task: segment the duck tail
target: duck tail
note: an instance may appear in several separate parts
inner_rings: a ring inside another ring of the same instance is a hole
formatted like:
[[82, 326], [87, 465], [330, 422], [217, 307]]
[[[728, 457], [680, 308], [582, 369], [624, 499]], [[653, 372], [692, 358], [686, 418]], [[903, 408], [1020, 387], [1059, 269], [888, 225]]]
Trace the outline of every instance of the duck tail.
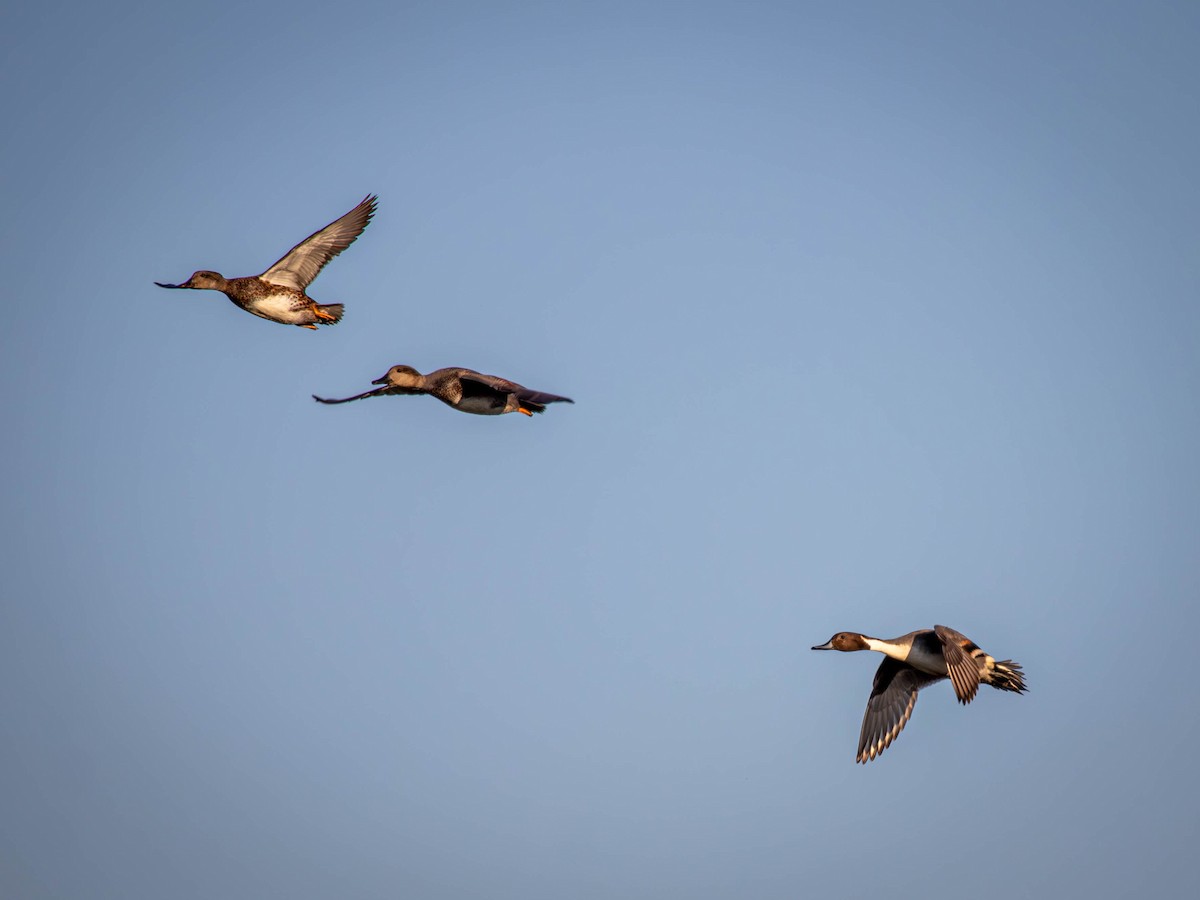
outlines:
[[326, 324], [335, 324], [341, 320], [344, 312], [344, 305], [336, 302], [335, 304], [317, 305], [317, 309], [328, 318], [324, 320]]
[[524, 389], [517, 394], [521, 411], [530, 415], [534, 413], [544, 413], [547, 404], [557, 402], [575, 403], [570, 398], [545, 392]]
[[997, 689], [1019, 693], [1024, 693], [1027, 689], [1024, 678], [1022, 667], [1011, 660], [993, 661], [990, 667], [988, 683]]

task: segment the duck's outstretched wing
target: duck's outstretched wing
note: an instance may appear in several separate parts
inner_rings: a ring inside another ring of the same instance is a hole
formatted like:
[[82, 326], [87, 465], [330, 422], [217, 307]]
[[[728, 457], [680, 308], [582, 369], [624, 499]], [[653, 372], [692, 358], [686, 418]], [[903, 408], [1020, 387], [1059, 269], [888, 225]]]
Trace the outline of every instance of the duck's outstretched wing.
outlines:
[[906, 663], [887, 657], [881, 663], [876, 673], [861, 729], [856, 761], [864, 764], [882, 753], [898, 736], [911, 716], [920, 689], [939, 680], [943, 677], [918, 671]]
[[320, 397], [316, 395], [311, 395], [314, 400], [321, 403], [330, 405], [344, 403], [375, 396], [381, 396], [397, 392], [391, 386], [385, 386], [379, 388], [346, 398], [336, 399], [329, 399]]
[[953, 629], [939, 625], [934, 625], [934, 632], [941, 642], [949, 676], [959, 701], [964, 705], [970, 703], [977, 693], [980, 680], [979, 666], [975, 658], [984, 652], [972, 641]]
[[303, 292], [330, 260], [348, 247], [362, 232], [370, 221], [376, 209], [377, 197], [369, 194], [352, 210], [299, 243], [260, 276], [264, 281]]

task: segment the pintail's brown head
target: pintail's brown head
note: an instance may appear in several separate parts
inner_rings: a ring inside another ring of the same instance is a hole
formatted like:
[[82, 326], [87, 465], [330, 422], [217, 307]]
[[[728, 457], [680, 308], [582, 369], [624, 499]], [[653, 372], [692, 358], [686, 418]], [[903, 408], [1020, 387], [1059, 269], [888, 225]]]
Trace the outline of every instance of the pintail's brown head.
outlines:
[[812, 650], [835, 650], [847, 652], [869, 649], [863, 634], [851, 632], [838, 632], [829, 641], [822, 645], [812, 646]]

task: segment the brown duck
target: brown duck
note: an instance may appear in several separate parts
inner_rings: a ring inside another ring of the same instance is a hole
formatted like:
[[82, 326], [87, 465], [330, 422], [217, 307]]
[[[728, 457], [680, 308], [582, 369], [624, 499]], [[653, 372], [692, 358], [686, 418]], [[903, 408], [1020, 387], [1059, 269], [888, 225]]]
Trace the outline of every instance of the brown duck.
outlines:
[[175, 284], [154, 282], [160, 287], [175, 289], [207, 289], [221, 291], [237, 306], [261, 318], [315, 330], [318, 324], [332, 325], [341, 320], [344, 308], [340, 303], [320, 305], [306, 294], [306, 289], [330, 260], [344, 250], [362, 233], [375, 212], [377, 197], [369, 194], [352, 210], [299, 243], [261, 275], [228, 279], [211, 270], [197, 270], [186, 282]]
[[395, 365], [373, 383], [382, 387], [343, 399], [327, 399], [313, 395], [314, 400], [327, 404], [338, 404], [375, 396], [396, 395], [432, 395], [458, 411], [479, 415], [498, 415], [515, 412], [530, 416], [544, 411], [547, 404], [557, 402], [574, 403], [570, 398], [532, 390], [514, 382], [495, 376], [483, 374], [470, 369], [457, 367], [439, 369], [426, 375], [407, 365]]

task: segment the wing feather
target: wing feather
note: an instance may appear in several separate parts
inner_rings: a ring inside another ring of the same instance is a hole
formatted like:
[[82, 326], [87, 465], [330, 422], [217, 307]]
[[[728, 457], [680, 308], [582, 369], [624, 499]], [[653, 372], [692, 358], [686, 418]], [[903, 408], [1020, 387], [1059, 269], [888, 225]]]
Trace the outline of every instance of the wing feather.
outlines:
[[470, 397], [493, 396], [500, 399], [505, 398], [509, 394], [522, 390], [521, 386], [515, 383], [496, 376], [487, 375], [469, 370], [462, 370], [457, 374], [463, 391], [463, 396]]
[[[519, 399], [541, 405], [553, 402], [561, 402], [574, 403], [570, 398], [545, 392], [535, 391], [515, 382], [496, 376], [484, 374], [468, 370], [460, 371], [459, 376], [467, 391], [477, 390], [494, 393], [500, 395], [516, 394]], [[481, 387], [474, 389], [468, 382]]]
[[540, 405], [556, 402], [575, 403], [571, 398], [550, 393], [531, 390], [526, 388], [519, 388], [518, 395], [521, 400], [530, 402]]
[[980, 649], [975, 644], [959, 632], [945, 626], [935, 625], [934, 632], [943, 645], [943, 654], [951, 681], [959, 702], [965, 705], [971, 702], [977, 693], [980, 680], [979, 668], [973, 653]]
[[381, 396], [397, 392], [391, 386], [385, 386], [379, 388], [346, 398], [334, 399], [323, 398], [316, 395], [311, 395], [313, 399], [320, 403], [332, 405], [354, 401], [375, 396]]
[[348, 247], [362, 233], [376, 211], [377, 196], [368, 195], [352, 210], [299, 243], [260, 276], [265, 281], [303, 292], [330, 260]]
[[856, 762], [866, 763], [882, 753], [898, 736], [911, 716], [919, 692], [923, 687], [941, 680], [942, 676], [921, 672], [903, 662], [887, 657], [882, 662], [877, 670], [862, 724]]

